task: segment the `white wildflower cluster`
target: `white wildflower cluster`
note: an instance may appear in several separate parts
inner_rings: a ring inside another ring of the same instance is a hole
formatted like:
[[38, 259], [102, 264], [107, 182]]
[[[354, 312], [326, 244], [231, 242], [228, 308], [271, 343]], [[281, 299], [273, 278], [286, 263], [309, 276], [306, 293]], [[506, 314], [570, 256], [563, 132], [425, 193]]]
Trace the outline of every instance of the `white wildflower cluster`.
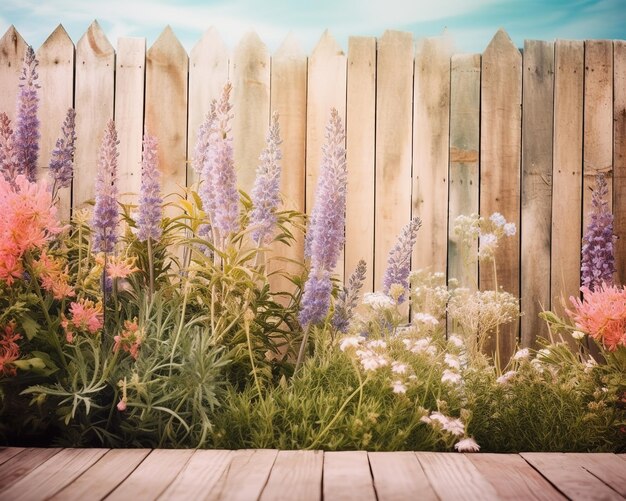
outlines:
[[450, 383], [454, 385], [459, 385], [463, 382], [461, 374], [453, 370], [449, 369], [445, 369], [442, 374], [441, 382], [446, 383]]
[[478, 452], [480, 449], [480, 447], [477, 443], [472, 437], [468, 437], [461, 440], [454, 445], [455, 449], [459, 452]]
[[341, 339], [339, 345], [341, 351], [346, 351], [346, 349], [353, 347], [357, 347], [361, 345], [365, 338], [361, 336], [348, 336]]
[[448, 341], [453, 347], [458, 348], [462, 348], [464, 347], [464, 343], [462, 338], [457, 334], [452, 333], [448, 337]]
[[506, 372], [497, 378], [496, 381], [499, 384], [505, 384], [517, 374], [517, 371], [511, 370]]
[[372, 293], [365, 293], [363, 297], [363, 304], [368, 306], [376, 310], [385, 310], [393, 308], [397, 305], [391, 297], [386, 294], [382, 292], [374, 292]]
[[439, 320], [430, 314], [428, 313], [417, 312], [413, 314], [412, 320], [414, 324], [427, 326], [434, 327], [438, 326]]
[[436, 346], [432, 344], [432, 337], [426, 337], [424, 338], [415, 339], [407, 338], [403, 339], [402, 341], [406, 349], [411, 352], [415, 354], [425, 354], [429, 356], [434, 356], [437, 354], [437, 350]]
[[413, 311], [418, 315], [423, 315], [428, 314], [430, 318], [440, 321], [445, 318], [447, 303], [450, 296], [449, 289], [456, 287], [456, 280], [453, 279], [449, 285], [446, 284], [446, 277], [444, 273], [438, 272], [434, 273], [424, 269], [412, 271], [409, 277], [411, 285], [411, 295]]
[[530, 355], [530, 351], [529, 348], [522, 348], [524, 349], [519, 349], [513, 356], [513, 360], [518, 361], [528, 359]]
[[495, 212], [488, 218], [482, 217], [477, 214], [473, 214], [469, 216], [461, 215], [456, 218], [454, 226], [454, 232], [460, 239], [461, 244], [471, 249], [475, 247], [477, 238], [479, 242], [478, 253], [478, 260], [492, 260], [501, 238], [506, 237], [513, 237], [516, 233], [516, 225], [512, 222], [507, 222], [505, 217], [501, 213]]
[[[355, 351], [355, 353], [361, 364], [362, 368], [366, 371], [374, 371], [380, 368], [390, 365], [390, 360], [383, 351], [386, 347], [386, 345], [382, 340], [383, 346], [371, 343], [379, 343], [376, 341], [371, 341], [365, 349], [359, 349]], [[377, 348], [383, 348], [380, 350]]]
[[465, 426], [461, 419], [448, 417], [439, 412], [433, 412], [428, 416], [424, 416], [419, 420], [438, 429], [442, 429], [455, 436], [463, 436], [465, 433]]

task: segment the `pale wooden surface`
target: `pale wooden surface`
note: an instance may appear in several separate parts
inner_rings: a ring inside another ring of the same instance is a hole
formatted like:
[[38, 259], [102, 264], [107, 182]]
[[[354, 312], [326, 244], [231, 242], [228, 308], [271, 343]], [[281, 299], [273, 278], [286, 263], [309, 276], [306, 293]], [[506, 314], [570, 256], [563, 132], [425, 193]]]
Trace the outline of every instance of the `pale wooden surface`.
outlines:
[[521, 344], [526, 347], [536, 347], [536, 338], [548, 339], [547, 323], [538, 317], [541, 311], [550, 309], [551, 261], [551, 234], [553, 142], [554, 56], [554, 42], [525, 41], [523, 59], [523, 84], [522, 151], [521, 244], [521, 307], [524, 313], [521, 319]]
[[[582, 169], [584, 46], [583, 41], [570, 41], [558, 40], [555, 46], [554, 128], [553, 135], [553, 188], [552, 209], [551, 282], [551, 306], [557, 315], [564, 315], [570, 296], [578, 297], [580, 284], [580, 261], [582, 217]], [[571, 346], [576, 346], [570, 335], [566, 337]]]
[[75, 159], [75, 167], [72, 194], [72, 208], [81, 208], [85, 202], [94, 198], [95, 180], [97, 176], [97, 161], [106, 123], [113, 118], [114, 106], [114, 87], [115, 51], [98, 24], [95, 20], [76, 45], [75, 103], [76, 115], [76, 131], [77, 137]]
[[[483, 54], [481, 81], [481, 146], [480, 209], [483, 216], [488, 217], [495, 212], [500, 212], [508, 221], [517, 224], [516, 236], [503, 239], [496, 253], [498, 285], [519, 298], [519, 270], [520, 254], [519, 247], [520, 199], [521, 108], [522, 90], [522, 56], [505, 31], [499, 30]], [[518, 323], [514, 322], [500, 330], [500, 359], [507, 360], [513, 351], [517, 340]], [[490, 263], [479, 267], [479, 285], [482, 290], [494, 290], [496, 280]], [[495, 350], [496, 342], [492, 339], [487, 349], [490, 353]]]
[[16, 101], [19, 90], [18, 86], [24, 57], [27, 47], [27, 43], [12, 24], [0, 39], [0, 112], [5, 112], [11, 120], [13, 129], [15, 129]]
[[[74, 73], [74, 59], [75, 51], [74, 44], [60, 24], [37, 51], [38, 67], [40, 90], [40, 106], [39, 113], [41, 124], [41, 137], [40, 144], [38, 177], [48, 179], [48, 170], [51, 154], [55, 147], [57, 139], [61, 136], [61, 129], [69, 108], [73, 108], [74, 91], [73, 87]], [[70, 215], [71, 199], [71, 187], [60, 190], [59, 195], [59, 216], [64, 220], [68, 220]]]
[[374, 241], [374, 218], [375, 170], [376, 82], [376, 39], [372, 37], [350, 37], [348, 45], [347, 95], [346, 115], [347, 127], [346, 139], [348, 180], [346, 219], [346, 237], [345, 258], [346, 278], [350, 275], [356, 267], [360, 259], [364, 259], [367, 265], [367, 271], [364, 283], [363, 292], [373, 291]]
[[252, 189], [256, 175], [256, 170], [259, 163], [259, 156], [265, 146], [265, 140], [270, 120], [270, 56], [266, 46], [255, 32], [248, 32], [239, 43], [234, 52], [231, 62], [231, 78], [233, 85], [233, 94], [232, 99], [234, 116], [232, 126], [234, 157], [237, 174], [238, 187], [249, 194]]
[[[412, 115], [414, 51], [412, 33], [393, 31], [386, 31], [378, 41], [376, 112], [376, 164], [375, 207], [374, 288], [382, 291], [382, 283], [387, 264], [388, 254], [402, 229], [411, 219], [411, 182], [412, 144]], [[424, 236], [418, 234], [418, 239]]]
[[615, 253], [617, 273], [617, 283], [626, 285], [626, 41], [615, 40], [613, 44], [614, 71], [613, 122], [614, 127], [613, 134], [613, 180], [614, 196], [613, 201], [614, 231], [618, 238], [615, 244]]
[[141, 169], [143, 130], [144, 91], [145, 77], [146, 42], [144, 38], [120, 37], [117, 43], [116, 59], [115, 121], [119, 140], [118, 177], [122, 202], [129, 203], [137, 203], [141, 184]]
[[413, 108], [413, 175], [412, 216], [418, 215], [423, 221], [413, 252], [412, 269], [420, 269], [429, 267], [432, 271], [446, 273], [447, 267], [449, 143], [450, 71], [450, 58], [452, 54], [452, 40], [446, 35], [418, 40], [415, 57]]
[[[480, 102], [481, 54], [453, 55], [451, 61], [450, 116], [450, 138], [449, 155], [450, 165], [448, 223], [448, 277], [458, 279], [461, 286], [476, 290], [478, 286], [478, 262], [466, 262], [472, 256], [468, 253], [464, 254], [459, 247], [459, 239], [454, 232], [455, 219], [460, 215], [469, 215], [479, 212], [479, 178]], [[476, 252], [478, 243], [476, 238], [469, 252]]]
[[589, 454], [535, 453], [512, 454], [399, 452], [238, 450], [58, 449], [0, 448], [0, 499], [57, 500], [99, 499], [184, 500], [208, 499], [271, 500], [279, 499], [316, 500], [376, 500], [384, 501], [409, 499], [474, 500], [496, 499], [509, 500], [525, 499], [544, 500], [624, 499], [626, 495], [626, 455], [606, 453]]

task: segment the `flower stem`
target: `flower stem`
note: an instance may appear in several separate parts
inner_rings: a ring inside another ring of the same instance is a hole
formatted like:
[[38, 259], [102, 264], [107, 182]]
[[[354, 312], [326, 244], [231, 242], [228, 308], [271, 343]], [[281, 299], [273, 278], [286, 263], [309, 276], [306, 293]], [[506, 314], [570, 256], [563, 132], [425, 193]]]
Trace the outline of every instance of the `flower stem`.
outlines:
[[303, 361], [304, 355], [310, 332], [310, 325], [308, 325], [305, 330], [301, 343], [294, 371], [294, 375], [296, 374]]

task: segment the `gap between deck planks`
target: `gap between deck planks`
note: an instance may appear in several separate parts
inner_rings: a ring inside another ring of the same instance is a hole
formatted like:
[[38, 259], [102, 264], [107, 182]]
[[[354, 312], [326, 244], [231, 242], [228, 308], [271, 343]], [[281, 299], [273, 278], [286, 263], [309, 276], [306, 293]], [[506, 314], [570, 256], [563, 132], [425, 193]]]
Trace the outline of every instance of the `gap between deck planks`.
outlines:
[[242, 450], [58, 449], [12, 448], [0, 448], [0, 500], [144, 499], [275, 500], [357, 499], [361, 500], [444, 499], [534, 499], [538, 500], [577, 499], [626, 499], [626, 456], [608, 453], [586, 454], [569, 453], [467, 454], [420, 452], [373, 452], [357, 451], [335, 452], [309, 451]]

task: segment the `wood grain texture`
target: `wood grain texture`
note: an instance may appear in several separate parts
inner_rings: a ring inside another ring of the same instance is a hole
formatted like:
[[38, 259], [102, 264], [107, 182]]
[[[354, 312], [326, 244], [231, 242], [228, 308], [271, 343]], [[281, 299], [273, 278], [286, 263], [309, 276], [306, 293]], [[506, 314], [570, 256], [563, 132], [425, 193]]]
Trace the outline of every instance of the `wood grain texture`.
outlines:
[[581, 466], [574, 457], [560, 453], [522, 453], [521, 456], [569, 499], [576, 500], [620, 499], [618, 494], [612, 489]]
[[622, 496], [626, 498], [626, 463], [620, 459], [617, 455], [610, 453], [574, 453], [565, 455], [572, 459], [586, 470], [609, 486]]
[[258, 449], [259, 450], [243, 450], [235, 451], [228, 467], [224, 472], [214, 489], [206, 493], [205, 499], [216, 500], [232, 500], [247, 501], [253, 499], [258, 499], [268, 479], [276, 458], [278, 451]]
[[501, 454], [482, 453], [478, 454], [469, 454], [465, 455], [484, 477], [493, 487], [500, 499], [513, 501], [518, 499], [541, 500], [545, 501], [554, 500], [565, 500], [564, 496], [558, 491], [535, 470], [518, 455], [512, 454]]
[[0, 467], [0, 497], [3, 497], [3, 491], [23, 477], [52, 457], [62, 450], [58, 448], [51, 448], [47, 449], [39, 448], [27, 448], [11, 460], [3, 463]]
[[189, 56], [189, 80], [188, 113], [187, 144], [187, 187], [197, 181], [197, 176], [191, 165], [199, 127], [204, 121], [213, 99], [218, 99], [225, 84], [228, 80], [229, 70], [229, 53], [216, 28], [211, 27], [203, 34], [201, 38], [192, 49]]
[[144, 111], [145, 60], [146, 56], [146, 40], [141, 38], [120, 37], [118, 41], [116, 58], [115, 109], [114, 113], [119, 142], [118, 175], [118, 180], [120, 188], [120, 200], [125, 203], [137, 203], [141, 184], [141, 169]]
[[139, 465], [107, 498], [108, 500], [155, 499], [161, 495], [177, 477], [189, 460], [194, 452], [193, 450], [178, 450], [158, 449], [152, 451]]
[[131, 474], [151, 451], [147, 449], [114, 449], [107, 452], [99, 460], [72, 482], [50, 499], [64, 501], [90, 499], [103, 499]]
[[613, 102], [613, 186], [614, 190], [613, 199], [614, 231], [617, 237], [615, 244], [616, 273], [616, 283], [621, 284], [626, 284], [626, 41], [622, 40], [613, 41], [614, 76], [613, 87], [614, 91]]
[[[584, 44], [582, 41], [570, 41], [558, 40], [555, 46], [554, 128], [553, 135], [553, 187], [552, 212], [551, 277], [551, 309], [559, 315], [563, 315], [570, 296], [578, 296], [580, 284], [580, 262], [582, 219], [582, 175]], [[566, 339], [571, 346], [575, 346], [574, 340], [568, 335]]]
[[15, 129], [16, 106], [16, 102], [19, 91], [19, 79], [27, 46], [27, 44], [12, 24], [0, 39], [0, 112], [5, 112], [11, 120], [13, 129]]
[[448, 219], [448, 278], [457, 278], [460, 286], [476, 290], [478, 286], [478, 263], [469, 262], [470, 253], [477, 253], [478, 243], [476, 238], [470, 249], [461, 249], [460, 241], [454, 230], [455, 219], [461, 215], [470, 215], [479, 212], [479, 166], [481, 54], [453, 55], [451, 61], [450, 106], [450, 140], [449, 153], [450, 169]]
[[413, 174], [412, 215], [422, 218], [422, 225], [413, 251], [412, 269], [421, 269], [430, 267], [434, 272], [447, 272], [448, 225], [449, 153], [450, 87], [450, 58], [452, 54], [452, 42], [448, 35], [439, 37], [427, 38], [418, 40], [415, 57], [413, 108]]
[[256, 170], [259, 163], [259, 156], [265, 146], [265, 141], [270, 119], [270, 56], [266, 46], [255, 32], [248, 32], [242, 39], [235, 50], [231, 62], [232, 67], [231, 78], [233, 85], [233, 106], [234, 117], [232, 125], [234, 156], [237, 173], [238, 187], [248, 193], [251, 193], [256, 175]]
[[[518, 230], [517, 234], [500, 242], [496, 255], [498, 286], [519, 298], [519, 275], [520, 251], [519, 245], [520, 201], [521, 108], [522, 90], [522, 56], [504, 30], [499, 29], [482, 56], [481, 91], [481, 141], [480, 210], [482, 215], [488, 217], [495, 212], [499, 212], [510, 222], [515, 223]], [[508, 360], [513, 351], [518, 338], [518, 323], [514, 322], [500, 329], [500, 360]], [[491, 262], [479, 266], [479, 285], [481, 290], [494, 290], [496, 283]], [[495, 352], [496, 340], [492, 338], [486, 349], [489, 354]]]
[[106, 453], [108, 449], [63, 449], [48, 460], [41, 464], [1, 493], [2, 499], [21, 500], [27, 501], [31, 500], [46, 499], [52, 496], [69, 484], [101, 458]]
[[[40, 106], [39, 113], [41, 124], [41, 131], [38, 178], [47, 178], [49, 162], [57, 140], [62, 134], [61, 129], [69, 108], [74, 108], [74, 61], [75, 51], [74, 44], [63, 27], [59, 25], [46, 40], [38, 50], [36, 56], [39, 62]], [[70, 216], [71, 196], [71, 187], [60, 190], [59, 195], [58, 213], [62, 220], [68, 220]]]
[[493, 500], [498, 499], [498, 495], [492, 486], [471, 462], [468, 458], [460, 454], [441, 454], [429, 452], [417, 452], [416, 455], [432, 487], [440, 499], [470, 500], [470, 499]]
[[162, 176], [162, 193], [166, 194], [181, 193], [181, 187], [186, 186], [186, 144], [188, 57], [183, 47], [169, 26], [167, 26], [147, 52], [146, 71], [145, 114], [145, 129], [157, 138], [159, 166]]
[[343, 451], [341, 452], [325, 452], [324, 457], [323, 480], [323, 499], [357, 499], [361, 501], [376, 500], [376, 495], [373, 484], [373, 480], [371, 476], [367, 451]]
[[97, 172], [97, 159], [106, 124], [113, 117], [114, 107], [114, 84], [115, 56], [114, 49], [95, 20], [76, 45], [75, 92], [76, 126], [77, 137], [75, 159], [75, 170], [72, 193], [72, 209], [80, 208], [84, 203], [94, 197], [94, 189]]
[[[375, 290], [382, 290], [382, 283], [387, 264], [388, 255], [402, 229], [409, 222], [411, 215], [412, 121], [414, 47], [412, 33], [393, 31], [386, 31], [378, 41], [376, 96], [376, 162], [375, 201], [374, 286]], [[417, 239], [423, 238], [421, 233]]]
[[419, 496], [421, 500], [434, 500], [438, 499], [414, 453], [410, 452], [369, 452], [368, 456], [378, 501], [401, 501]]
[[0, 465], [8, 461], [19, 454], [26, 450], [24, 447], [0, 447]]
[[367, 271], [364, 283], [363, 292], [373, 291], [374, 243], [375, 150], [376, 114], [376, 39], [372, 37], [350, 37], [348, 47], [346, 122], [347, 127], [346, 136], [348, 183], [347, 192], [345, 257], [346, 277], [354, 271], [360, 259], [364, 259], [367, 264]]
[[322, 490], [322, 476], [324, 455], [324, 451], [279, 451], [275, 461], [270, 475], [260, 498], [262, 501], [285, 500], [297, 499], [302, 501], [309, 500], [321, 500]]
[[536, 338], [548, 338], [547, 324], [537, 316], [542, 311], [550, 309], [551, 291], [551, 219], [552, 203], [554, 75], [554, 43], [531, 40], [527, 40], [524, 45], [523, 64], [522, 168], [521, 221], [521, 308], [524, 313], [521, 319], [521, 343], [523, 347], [536, 347]]
[[221, 476], [228, 467], [235, 452], [224, 450], [196, 450], [180, 473], [172, 483], [159, 498], [160, 500], [193, 499], [195, 500], [202, 499], [215, 487]]

